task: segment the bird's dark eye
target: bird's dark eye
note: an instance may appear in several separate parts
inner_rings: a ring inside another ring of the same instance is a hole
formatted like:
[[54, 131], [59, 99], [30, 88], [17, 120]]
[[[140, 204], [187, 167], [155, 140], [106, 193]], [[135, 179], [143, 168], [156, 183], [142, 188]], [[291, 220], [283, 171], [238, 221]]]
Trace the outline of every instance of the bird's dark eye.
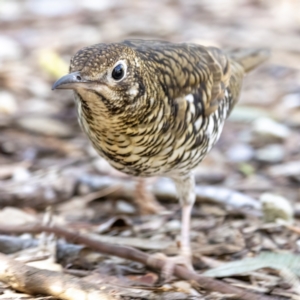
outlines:
[[119, 65], [115, 66], [112, 72], [112, 78], [115, 80], [120, 80], [124, 77], [125, 73], [125, 68], [123, 64], [117, 64]]

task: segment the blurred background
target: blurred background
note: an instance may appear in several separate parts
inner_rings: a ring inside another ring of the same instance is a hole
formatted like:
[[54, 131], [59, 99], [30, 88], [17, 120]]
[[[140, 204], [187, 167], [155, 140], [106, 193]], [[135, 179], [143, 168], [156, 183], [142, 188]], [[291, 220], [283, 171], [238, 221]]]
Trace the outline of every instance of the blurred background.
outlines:
[[300, 35], [300, 0], [294, 0], [180, 0], [147, 1], [143, 0], [103, 0], [99, 1], [87, 0], [0, 0], [0, 190], [1, 206], [14, 204], [34, 206], [46, 200], [55, 203], [99, 189], [93, 178], [125, 177], [109, 167], [107, 163], [97, 156], [79, 128], [71, 91], [51, 91], [51, 86], [56, 79], [67, 73], [70, 58], [82, 47], [101, 42], [114, 42], [129, 38], [162, 39], [174, 42], [191, 42], [217, 46], [222, 48], [267, 47], [272, 48], [272, 57], [267, 63], [246, 77], [240, 102], [227, 123], [220, 141], [197, 170], [197, 182], [202, 184], [217, 185], [240, 191], [257, 198], [262, 192], [269, 191], [285, 196], [295, 204], [300, 198]]

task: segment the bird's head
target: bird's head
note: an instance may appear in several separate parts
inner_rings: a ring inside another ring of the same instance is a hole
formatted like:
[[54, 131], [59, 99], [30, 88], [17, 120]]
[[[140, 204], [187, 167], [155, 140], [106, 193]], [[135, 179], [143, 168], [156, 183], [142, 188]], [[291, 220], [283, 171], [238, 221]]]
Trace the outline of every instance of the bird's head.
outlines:
[[97, 109], [98, 106], [114, 114], [134, 108], [137, 102], [145, 92], [145, 86], [144, 82], [146, 73], [143, 61], [135, 50], [123, 44], [97, 44], [80, 50], [75, 54], [71, 60], [69, 73], [55, 82], [52, 89], [70, 89], [74, 90], [81, 100], [85, 101], [92, 109]]

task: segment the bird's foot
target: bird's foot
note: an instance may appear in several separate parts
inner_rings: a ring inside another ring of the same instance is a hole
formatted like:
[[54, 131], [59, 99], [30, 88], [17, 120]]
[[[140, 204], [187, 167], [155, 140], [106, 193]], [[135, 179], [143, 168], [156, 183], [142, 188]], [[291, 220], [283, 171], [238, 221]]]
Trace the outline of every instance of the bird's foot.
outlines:
[[176, 265], [178, 265], [186, 267], [186, 268], [191, 271], [195, 271], [194, 270], [192, 263], [192, 257], [190, 253], [191, 252], [182, 252], [180, 255], [169, 257], [162, 253], [158, 253], [152, 254], [148, 260], [148, 265], [154, 268], [158, 268], [159, 264], [157, 262], [158, 259], [163, 261], [164, 262], [162, 267], [161, 268], [161, 272], [160, 274], [162, 283], [163, 282], [169, 282], [171, 279], [173, 275]]

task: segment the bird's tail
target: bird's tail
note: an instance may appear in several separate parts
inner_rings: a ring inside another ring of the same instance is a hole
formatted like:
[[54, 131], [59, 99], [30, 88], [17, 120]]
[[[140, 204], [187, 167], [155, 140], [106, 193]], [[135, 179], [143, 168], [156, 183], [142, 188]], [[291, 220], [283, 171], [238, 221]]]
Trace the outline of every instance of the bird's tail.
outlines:
[[240, 49], [231, 51], [228, 53], [230, 57], [231, 58], [239, 63], [243, 68], [245, 73], [246, 73], [257, 67], [259, 65], [268, 59], [270, 55], [270, 50], [266, 48], [261, 48], [257, 49]]

